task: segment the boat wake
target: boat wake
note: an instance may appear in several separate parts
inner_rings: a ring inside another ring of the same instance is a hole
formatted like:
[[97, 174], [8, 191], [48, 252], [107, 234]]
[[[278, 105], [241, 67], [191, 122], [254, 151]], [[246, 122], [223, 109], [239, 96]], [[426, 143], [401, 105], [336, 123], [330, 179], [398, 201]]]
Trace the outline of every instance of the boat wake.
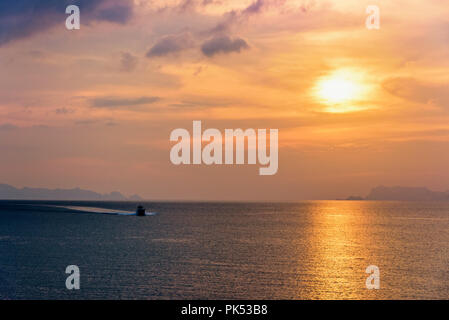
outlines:
[[[52, 206], [55, 207], [62, 208], [74, 211], [86, 213], [91, 213], [106, 214], [111, 215], [130, 216], [137, 216], [137, 213], [133, 211], [127, 211], [111, 209], [102, 208], [94, 207], [72, 206]], [[155, 212], [145, 212], [145, 216], [153, 216], [158, 214]]]

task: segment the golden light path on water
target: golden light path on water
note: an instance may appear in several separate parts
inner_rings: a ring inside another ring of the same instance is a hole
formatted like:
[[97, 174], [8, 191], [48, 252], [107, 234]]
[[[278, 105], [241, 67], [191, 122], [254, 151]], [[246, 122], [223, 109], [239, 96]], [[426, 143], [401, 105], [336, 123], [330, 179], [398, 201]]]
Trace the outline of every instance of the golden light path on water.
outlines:
[[[387, 299], [392, 297], [404, 299], [414, 299], [420, 296], [425, 297], [430, 295], [439, 296], [448, 290], [447, 284], [442, 280], [446, 278], [445, 272], [449, 258], [447, 243], [447, 234], [443, 231], [449, 223], [444, 207], [434, 203], [416, 205], [412, 202], [328, 201], [311, 202], [310, 232], [297, 236], [306, 238], [305, 243], [309, 243], [307, 253], [298, 263], [298, 273], [303, 273], [298, 278], [310, 278], [306, 281], [295, 282], [297, 289], [296, 299]], [[380, 290], [367, 290], [365, 281], [370, 275], [364, 272], [370, 264], [380, 267]], [[440, 270], [435, 273], [428, 270]], [[310, 275], [305, 277], [304, 273]]]
[[[311, 241], [314, 247], [315, 254], [316, 276], [317, 281], [312, 299], [341, 299], [344, 293], [345, 298], [357, 299], [363, 297], [358, 295], [358, 292], [362, 291], [367, 276], [364, 272], [368, 262], [362, 263], [369, 251], [365, 249], [371, 246], [370, 236], [360, 225], [365, 217], [357, 214], [358, 204], [354, 202], [352, 203], [344, 203], [323, 202], [313, 217], [314, 221], [313, 234]], [[373, 261], [369, 264], [375, 264], [377, 261]]]

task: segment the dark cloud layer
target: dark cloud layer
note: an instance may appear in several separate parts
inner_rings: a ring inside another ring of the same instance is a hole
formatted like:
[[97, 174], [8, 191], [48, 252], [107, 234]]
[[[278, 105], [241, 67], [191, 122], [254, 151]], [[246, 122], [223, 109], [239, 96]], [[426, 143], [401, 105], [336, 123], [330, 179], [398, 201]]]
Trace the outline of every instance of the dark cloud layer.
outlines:
[[226, 53], [239, 52], [245, 49], [249, 49], [249, 46], [245, 40], [238, 38], [233, 39], [228, 36], [218, 36], [204, 42], [201, 49], [204, 55], [211, 57], [217, 54], [222, 53]]
[[53, 27], [59, 24], [64, 27], [67, 16], [65, 12], [67, 6], [72, 5], [80, 6], [82, 22], [88, 23], [92, 21], [105, 21], [122, 24], [127, 22], [132, 17], [133, 5], [132, 0], [117, 0], [113, 1], [103, 0], [20, 0], [8, 1], [2, 0], [0, 3], [0, 46], [4, 45], [14, 40], [29, 37]]
[[124, 24], [128, 22], [132, 18], [133, 12], [133, 8], [132, 4], [128, 3], [129, 4], [120, 4], [107, 8], [99, 10], [98, 11], [94, 18], [98, 20], [102, 20], [110, 22]]

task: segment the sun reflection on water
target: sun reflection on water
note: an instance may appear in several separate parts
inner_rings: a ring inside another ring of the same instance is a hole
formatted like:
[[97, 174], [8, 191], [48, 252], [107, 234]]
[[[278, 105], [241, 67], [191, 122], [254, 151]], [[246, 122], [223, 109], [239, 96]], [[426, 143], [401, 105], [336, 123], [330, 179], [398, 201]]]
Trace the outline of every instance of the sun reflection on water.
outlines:
[[370, 235], [364, 226], [369, 218], [361, 214], [360, 202], [321, 202], [313, 216], [313, 228], [311, 241], [312, 245], [311, 255], [315, 266], [313, 293], [311, 295], [312, 299], [359, 299], [371, 296], [375, 297], [376, 293], [365, 288], [365, 281], [368, 275], [364, 271], [369, 264], [377, 263], [369, 249], [373, 244]]

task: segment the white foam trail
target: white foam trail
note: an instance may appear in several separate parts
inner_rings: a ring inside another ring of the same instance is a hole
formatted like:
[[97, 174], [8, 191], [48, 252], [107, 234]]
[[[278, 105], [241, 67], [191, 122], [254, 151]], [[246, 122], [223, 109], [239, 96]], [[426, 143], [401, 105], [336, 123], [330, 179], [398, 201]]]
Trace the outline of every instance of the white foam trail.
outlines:
[[[109, 209], [94, 207], [72, 206], [54, 206], [52, 207], [56, 207], [72, 210], [89, 213], [93, 213], [108, 214], [113, 215], [132, 216], [136, 216], [136, 212], [130, 211], [117, 210], [113, 209]], [[156, 212], [147, 212], [146, 211], [145, 216], [153, 216], [157, 214]]]

